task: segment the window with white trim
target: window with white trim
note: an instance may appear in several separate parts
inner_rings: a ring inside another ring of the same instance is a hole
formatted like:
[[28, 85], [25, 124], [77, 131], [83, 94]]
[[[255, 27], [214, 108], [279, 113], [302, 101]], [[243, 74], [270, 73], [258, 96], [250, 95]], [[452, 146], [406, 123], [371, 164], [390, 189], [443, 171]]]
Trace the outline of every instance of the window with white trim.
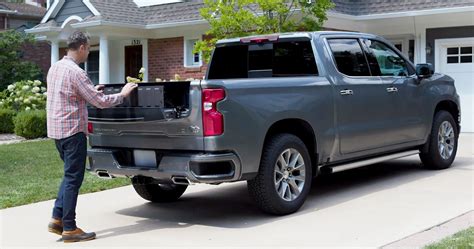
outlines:
[[185, 67], [197, 67], [202, 66], [202, 61], [200, 53], [195, 53], [193, 52], [195, 45], [198, 41], [198, 39], [189, 39], [185, 41], [185, 56], [184, 54], [185, 62]]
[[99, 82], [99, 51], [97, 50], [92, 50], [94, 51], [90, 51], [87, 61], [84, 63], [79, 64], [80, 67], [85, 70], [88, 75], [88, 76], [94, 84], [98, 84]]
[[473, 47], [471, 46], [465, 46], [463, 47], [448, 47], [447, 50], [447, 55], [446, 62], [449, 64], [468, 63], [472, 63], [473, 61]]
[[99, 51], [90, 51], [86, 65], [85, 64], [86, 69], [85, 69], [89, 77], [94, 84], [98, 84], [99, 82]]

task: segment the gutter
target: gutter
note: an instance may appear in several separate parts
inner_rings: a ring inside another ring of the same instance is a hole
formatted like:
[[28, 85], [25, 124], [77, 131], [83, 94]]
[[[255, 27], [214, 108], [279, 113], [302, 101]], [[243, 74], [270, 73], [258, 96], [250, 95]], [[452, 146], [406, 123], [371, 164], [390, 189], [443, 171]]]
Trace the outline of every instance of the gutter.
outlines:
[[0, 9], [0, 14], [18, 14], [18, 11], [16, 10], [8, 10]]
[[39, 27], [41, 28], [36, 28], [26, 29], [25, 32], [28, 33], [34, 33], [51, 32], [61, 32], [62, 30], [61, 28], [57, 27]]
[[199, 20], [195, 20], [179, 22], [175, 22], [158, 24], [150, 24], [146, 25], [138, 24], [128, 24], [116, 22], [100, 20], [81, 22], [70, 25], [74, 28], [81, 28], [99, 26], [103, 25], [105, 26], [109, 26], [129, 28], [135, 28], [148, 30], [152, 29], [169, 28], [171, 27], [188, 26], [203, 24], [205, 24], [208, 22], [205, 20], [201, 19]]
[[137, 24], [127, 24], [123, 23], [115, 22], [100, 20], [95, 20], [93, 21], [88, 21], [71, 24], [71, 27], [76, 28], [81, 28], [99, 26], [110, 26], [128, 28], [132, 28], [145, 29], [145, 25]]
[[32, 14], [28, 14], [22, 13], [17, 10], [10, 10], [0, 9], [0, 14], [11, 14], [21, 16], [34, 18], [38, 18], [38, 19], [42, 17], [42, 15]]
[[164, 28], [175, 27], [191, 25], [207, 24], [207, 21], [203, 19], [198, 19], [200, 20], [195, 20], [179, 22], [166, 23], [160, 24], [149, 24], [144, 27], [147, 29], [155, 29]]

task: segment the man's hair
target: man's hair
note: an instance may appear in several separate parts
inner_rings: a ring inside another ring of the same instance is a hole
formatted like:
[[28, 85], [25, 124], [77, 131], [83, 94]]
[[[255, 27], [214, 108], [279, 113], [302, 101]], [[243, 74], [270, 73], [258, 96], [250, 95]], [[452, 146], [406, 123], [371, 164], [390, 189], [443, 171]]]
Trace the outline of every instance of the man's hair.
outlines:
[[68, 49], [73, 50], [78, 50], [81, 45], [87, 45], [85, 44], [89, 43], [89, 36], [84, 33], [80, 31], [76, 31], [71, 35], [70, 35], [67, 41], [67, 43]]

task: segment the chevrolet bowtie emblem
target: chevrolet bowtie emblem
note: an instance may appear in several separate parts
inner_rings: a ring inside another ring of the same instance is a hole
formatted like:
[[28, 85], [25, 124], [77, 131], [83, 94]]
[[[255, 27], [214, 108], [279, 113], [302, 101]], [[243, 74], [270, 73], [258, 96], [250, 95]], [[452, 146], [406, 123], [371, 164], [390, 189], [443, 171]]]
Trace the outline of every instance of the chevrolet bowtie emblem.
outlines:
[[192, 133], [196, 134], [199, 133], [200, 129], [200, 127], [198, 126], [190, 126], [189, 129], [190, 129]]

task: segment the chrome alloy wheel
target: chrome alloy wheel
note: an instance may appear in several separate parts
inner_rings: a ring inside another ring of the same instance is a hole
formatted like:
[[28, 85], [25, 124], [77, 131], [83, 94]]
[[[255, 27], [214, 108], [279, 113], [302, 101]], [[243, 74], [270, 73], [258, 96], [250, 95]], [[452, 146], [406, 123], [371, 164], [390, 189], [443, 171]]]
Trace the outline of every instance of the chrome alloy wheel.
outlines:
[[438, 149], [441, 157], [445, 160], [449, 159], [453, 153], [455, 144], [455, 138], [454, 129], [450, 122], [446, 121], [445, 121], [440, 125], [438, 133]]
[[296, 149], [290, 148], [282, 152], [278, 158], [274, 168], [274, 178], [275, 188], [278, 194], [283, 200], [288, 201], [292, 201], [296, 199], [301, 193], [303, 189], [305, 182], [305, 163], [302, 155]]

